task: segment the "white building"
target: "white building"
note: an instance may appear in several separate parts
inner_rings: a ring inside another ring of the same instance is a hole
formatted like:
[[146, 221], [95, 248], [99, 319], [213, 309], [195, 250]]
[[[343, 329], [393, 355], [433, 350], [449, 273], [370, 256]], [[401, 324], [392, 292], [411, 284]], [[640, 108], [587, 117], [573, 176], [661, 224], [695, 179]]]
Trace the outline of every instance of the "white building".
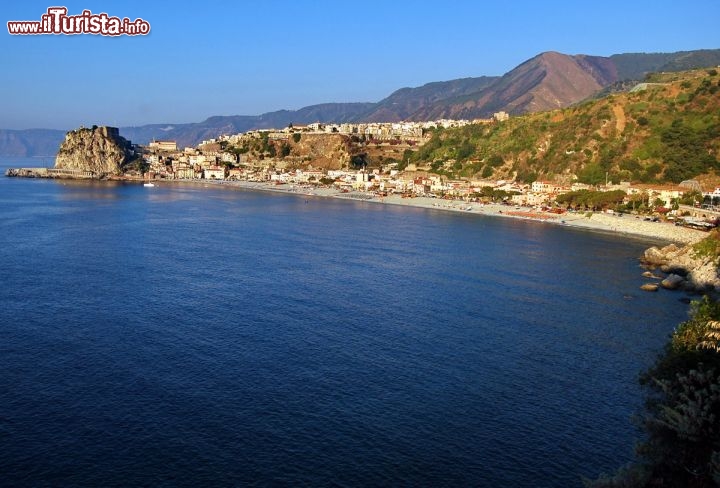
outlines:
[[173, 152], [177, 151], [177, 146], [176, 141], [153, 141], [149, 144], [149, 148], [152, 150], [162, 151]]
[[203, 172], [205, 180], [206, 179], [224, 180], [226, 175], [226, 170], [224, 166], [212, 166], [204, 168]]

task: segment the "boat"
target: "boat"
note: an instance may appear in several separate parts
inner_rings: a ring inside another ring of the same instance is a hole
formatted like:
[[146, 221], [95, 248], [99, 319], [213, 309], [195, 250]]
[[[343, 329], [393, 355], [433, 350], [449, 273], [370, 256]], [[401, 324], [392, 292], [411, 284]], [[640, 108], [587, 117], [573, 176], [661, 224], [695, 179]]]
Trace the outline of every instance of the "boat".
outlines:
[[143, 186], [146, 187], [155, 187], [155, 185], [153, 183], [149, 182], [148, 183], [144, 183]]

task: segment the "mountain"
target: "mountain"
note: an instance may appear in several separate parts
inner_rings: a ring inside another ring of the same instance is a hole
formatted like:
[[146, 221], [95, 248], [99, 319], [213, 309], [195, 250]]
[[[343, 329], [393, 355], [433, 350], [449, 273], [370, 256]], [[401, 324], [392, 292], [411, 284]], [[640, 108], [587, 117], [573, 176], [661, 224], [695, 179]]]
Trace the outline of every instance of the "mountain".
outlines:
[[515, 115], [565, 107], [586, 99], [604, 88], [624, 80], [642, 80], [648, 73], [662, 71], [674, 72], [716, 65], [720, 64], [720, 50], [684, 51], [672, 53], [640, 53], [618, 54], [607, 57], [580, 55], [568, 55], [556, 52], [545, 52], [523, 63], [501, 77], [490, 77], [468, 78], [431, 83], [415, 88], [401, 88], [379, 103], [369, 112], [361, 115], [356, 121], [390, 121], [411, 120], [420, 121], [446, 118], [465, 119], [486, 118], [501, 110]]
[[500, 78], [484, 76], [483, 77], [458, 79], [449, 81], [428, 83], [420, 87], [399, 89], [373, 106], [371, 110], [357, 118], [358, 121], [371, 122], [394, 122], [411, 119], [415, 113], [427, 106], [436, 104], [445, 100], [474, 94], [489, 86]]
[[[568, 55], [555, 52], [545, 52], [526, 61], [501, 77], [484, 76], [429, 83], [419, 87], [399, 89], [381, 101], [374, 103], [330, 103], [308, 106], [295, 111], [285, 110], [256, 115], [215, 116], [198, 123], [174, 124], [158, 124], [121, 128], [121, 134], [136, 143], [145, 144], [154, 139], [175, 139], [179, 146], [189, 146], [222, 134], [242, 132], [253, 129], [281, 128], [291, 124], [305, 124], [315, 122], [357, 122], [413, 120], [418, 121], [446, 118], [486, 118], [498, 111], [505, 111], [515, 115], [570, 106], [605, 90], [609, 92], [625, 89], [634, 83], [622, 82], [628, 80], [641, 80], [650, 72], [666, 71], [671, 72], [720, 65], [720, 49], [666, 53], [639, 53], [617, 54], [607, 57], [580, 55]], [[64, 137], [64, 131], [34, 129], [25, 131], [0, 130], [0, 156], [53, 156]]]
[[54, 156], [57, 152], [59, 146], [65, 136], [65, 131], [46, 129], [29, 129], [25, 130], [0, 130], [0, 155], [4, 156], [27, 157], [47, 157]]
[[435, 131], [431, 139], [406, 161], [430, 169], [451, 179], [461, 178], [512, 179], [529, 182], [539, 179], [567, 184], [577, 181], [593, 185], [602, 184], [608, 179], [613, 182], [628, 181], [644, 183], [669, 182], [676, 183], [697, 178], [705, 188], [714, 188], [720, 181], [720, 69], [712, 68], [682, 72], [667, 72], [650, 75], [645, 83], [628, 92], [614, 94], [558, 110], [528, 114], [493, 124], [473, 124], [460, 128]]
[[617, 81], [617, 71], [613, 63], [609, 58], [579, 55], [572, 56], [554, 52], [545, 52], [523, 63], [497, 80], [481, 91], [460, 97], [444, 100], [420, 109], [411, 115], [410, 120], [428, 120], [444, 118], [463, 119], [488, 118], [495, 112], [502, 110], [515, 115], [564, 107], [585, 99], [605, 86]]
[[706, 50], [683, 51], [672, 53], [631, 53], [610, 55], [610, 58], [617, 68], [618, 80], [642, 80], [647, 74], [655, 72], [673, 72], [689, 70], [705, 67], [716, 66], [720, 64], [720, 50]]
[[653, 54], [623, 54], [606, 57], [583, 55], [570, 55], [554, 52], [542, 53], [523, 63], [501, 77], [486, 76], [428, 83], [419, 87], [399, 89], [378, 103], [333, 103], [309, 106], [295, 111], [284, 110], [256, 116], [236, 116], [212, 117], [198, 124], [182, 124], [171, 127], [158, 125], [122, 129], [122, 133], [135, 142], [145, 143], [155, 138], [165, 138], [177, 140], [180, 146], [195, 144], [223, 133], [235, 133], [255, 129], [286, 127], [289, 123], [302, 124], [317, 122], [388, 122], [404, 120], [422, 121], [445, 118], [462, 119], [489, 118], [496, 111], [506, 111], [514, 115], [566, 107], [586, 99], [630, 75], [641, 79], [650, 71], [661, 69], [668, 71], [709, 66], [720, 64], [720, 49], [714, 50]]
[[178, 124], [158, 124], [135, 127], [121, 128], [121, 134], [135, 143], [145, 144], [155, 139], [167, 139], [177, 141], [179, 147], [195, 145], [201, 141], [214, 138], [221, 134], [229, 134], [243, 132], [253, 129], [285, 128], [290, 124], [307, 124], [319, 121], [331, 121], [339, 123], [354, 121], [362, 114], [377, 105], [373, 103], [326, 103], [302, 108], [296, 111], [284, 110], [267, 113], [256, 116], [213, 116], [200, 123]]

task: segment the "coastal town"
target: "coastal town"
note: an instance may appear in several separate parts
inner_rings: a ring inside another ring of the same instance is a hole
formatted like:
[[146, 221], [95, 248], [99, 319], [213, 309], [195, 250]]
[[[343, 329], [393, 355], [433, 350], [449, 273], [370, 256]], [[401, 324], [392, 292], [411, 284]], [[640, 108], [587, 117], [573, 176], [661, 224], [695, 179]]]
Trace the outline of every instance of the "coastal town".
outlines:
[[[399, 160], [427, 143], [433, 129], [463, 127], [473, 124], [498, 124], [510, 118], [506, 112], [498, 112], [489, 120], [441, 120], [426, 122], [290, 125], [282, 129], [252, 130], [244, 133], [224, 135], [204, 141], [193, 147], [180, 148], [175, 140], [154, 140], [147, 145], [134, 144], [120, 136], [117, 127], [82, 127], [68, 133], [58, 152], [55, 167], [9, 169], [6, 176], [81, 179], [114, 179], [143, 182], [150, 187], [173, 182], [213, 183], [246, 188], [380, 202], [538, 220], [640, 235], [679, 242], [695, 241], [720, 222], [720, 188], [705, 189], [694, 179], [675, 185], [606, 181], [598, 186], [575, 181], [558, 182], [540, 179], [528, 183], [515, 179], [453, 178], [426, 165]], [[358, 157], [358, 149], [375, 152], [373, 165]], [[625, 214], [634, 215], [632, 219], [618, 219]]]
[[[347, 159], [336, 169], [316, 167], [311, 164], [298, 165], [293, 159], [274, 155], [251, 157], [235, 149], [253, 141], [294, 141], [331, 134], [365, 138], [378, 146], [401, 147], [421, 146], [428, 140], [427, 129], [439, 127], [445, 128], [502, 122], [510, 116], [502, 111], [488, 120], [441, 120], [430, 122], [377, 123], [371, 124], [327, 124], [317, 123], [272, 130], [255, 130], [240, 134], [226, 135], [204, 141], [195, 147], [179, 148], [174, 140], [156, 140], [139, 150], [145, 163], [144, 171], [135, 173], [136, 177], [152, 181], [195, 180], [222, 182], [251, 182], [288, 191], [326, 189], [342, 194], [359, 193], [368, 198], [396, 196], [412, 198], [450, 199], [468, 202], [493, 202], [520, 207], [560, 213], [559, 207], [567, 208], [563, 195], [585, 191], [614, 192], [623, 196], [614, 202], [668, 219], [683, 216], [682, 223], [704, 231], [714, 226], [720, 214], [714, 211], [720, 201], [720, 188], [704, 189], [695, 179], [676, 184], [639, 184], [606, 181], [604, 185], [590, 185], [578, 182], [560, 184], [552, 181], [538, 180], [530, 183], [501, 179], [453, 179], [432, 172], [430, 167], [408, 164], [399, 170], [397, 161], [371, 168], [363, 167], [353, 168]], [[609, 211], [606, 204], [596, 209]]]

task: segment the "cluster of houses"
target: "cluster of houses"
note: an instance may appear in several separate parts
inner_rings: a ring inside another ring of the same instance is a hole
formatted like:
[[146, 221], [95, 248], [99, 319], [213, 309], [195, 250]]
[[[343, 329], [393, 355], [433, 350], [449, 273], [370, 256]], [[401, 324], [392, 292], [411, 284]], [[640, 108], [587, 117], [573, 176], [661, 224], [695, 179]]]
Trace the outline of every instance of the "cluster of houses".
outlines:
[[360, 123], [327, 124], [318, 122], [306, 125], [290, 125], [283, 129], [255, 130], [233, 135], [223, 135], [217, 138], [202, 141], [197, 148], [186, 148], [180, 152], [175, 141], [153, 141], [148, 145], [144, 160], [149, 166], [149, 178], [157, 177], [173, 179], [211, 179], [222, 180], [226, 179], [262, 181], [266, 179], [261, 168], [232, 168], [240, 163], [239, 156], [235, 153], [221, 150], [228, 144], [237, 146], [247, 141], [266, 137], [270, 140], [287, 140], [295, 134], [338, 134], [362, 137], [377, 141], [401, 140], [422, 143], [429, 137], [427, 130], [440, 127], [444, 128], [461, 127], [471, 124], [488, 123], [507, 120], [510, 116], [505, 112], [497, 112], [491, 119], [463, 120], [444, 119], [424, 122]]
[[[362, 170], [327, 170], [309, 169], [279, 170], [266, 165], [244, 165], [237, 167], [237, 155], [230, 152], [205, 150], [201, 152], [194, 148], [186, 148], [179, 152], [174, 141], [154, 141], [148, 147], [150, 152], [144, 156], [149, 166], [148, 178], [195, 179], [266, 182], [278, 185], [285, 184], [318, 184], [331, 185], [341, 191], [356, 191], [400, 194], [418, 196], [449, 197], [467, 199], [489, 187], [509, 193], [512, 204], [532, 206], [551, 204], [558, 195], [572, 191], [597, 189], [592, 186], [579, 183], [565, 185], [539, 180], [528, 185], [515, 182], [479, 180], [451, 180], [446, 177], [414, 169], [399, 172], [391, 166], [370, 171]], [[673, 201], [688, 191], [688, 187], [636, 185], [623, 182], [615, 185], [604, 185], [604, 191], [621, 190], [630, 196], [640, 194], [646, 196], [649, 202], [663, 201], [663, 205], [670, 207]], [[710, 194], [720, 202], [720, 188]], [[214, 142], [206, 141], [204, 147]]]
[[[152, 141], [144, 157], [149, 167], [148, 178], [227, 180], [265, 182], [276, 184], [316, 184], [331, 185], [341, 191], [360, 191], [387, 194], [392, 193], [416, 196], [448, 197], [470, 199], [488, 187], [506, 192], [512, 204], [533, 206], [551, 204], [559, 194], [586, 189], [593, 190], [598, 188], [582, 184], [561, 185], [546, 181], [536, 181], [529, 185], [506, 181], [468, 180], [451, 180], [446, 177], [408, 167], [406, 171], [398, 171], [392, 166], [374, 170], [332, 170], [326, 171], [310, 169], [283, 170], [281, 165], [270, 165], [267, 161], [241, 165], [237, 153], [221, 150], [228, 144], [237, 144], [245, 138], [262, 137], [263, 132], [274, 138], [288, 137], [295, 133], [335, 133], [371, 136], [378, 139], [395, 137], [410, 138], [423, 138], [425, 129], [432, 127], [456, 127], [474, 123], [507, 120], [508, 114], [499, 111], [488, 121], [444, 120], [428, 122], [373, 123], [361, 124], [328, 124], [316, 123], [305, 126], [290, 126], [282, 130], [254, 131], [205, 141], [196, 148], [186, 148], [180, 152], [175, 141]], [[623, 190], [629, 197], [640, 194], [650, 202], [659, 202], [668, 207], [686, 192], [697, 188], [682, 186], [660, 186], [638, 185], [623, 182], [615, 185], [604, 185], [603, 190]], [[720, 203], [720, 188], [709, 194], [711, 201]]]
[[[224, 180], [228, 178], [233, 170], [227, 168], [238, 163], [238, 157], [234, 153], [223, 151], [200, 151], [194, 148], [186, 148], [180, 152], [175, 141], [153, 141], [148, 146], [148, 151], [143, 157], [149, 168], [147, 176], [152, 179], [156, 178], [175, 179], [205, 179]], [[237, 169], [232, 176], [236, 177], [240, 175]]]
[[[268, 135], [270, 139], [278, 140], [287, 139], [294, 133], [329, 134], [335, 133], [352, 136], [364, 136], [369, 139], [381, 141], [385, 140], [400, 139], [414, 141], [421, 141], [424, 137], [428, 137], [427, 129], [462, 127], [472, 124], [486, 124], [495, 121], [503, 121], [508, 119], [510, 115], [505, 112], [497, 112], [489, 119], [464, 120], [444, 119], [422, 122], [394, 122], [382, 123], [378, 122], [370, 123], [345, 123], [339, 124], [318, 122], [305, 125], [290, 125], [284, 129], [270, 130]], [[240, 143], [244, 140], [262, 137], [263, 132], [269, 131], [257, 130], [230, 136], [222, 136], [216, 139], [211, 139], [201, 144], [209, 144], [225, 140], [234, 144]]]
[[[389, 166], [381, 169], [369, 170], [329, 170], [307, 169], [279, 170], [266, 167], [252, 166], [232, 167], [221, 162], [235, 162], [236, 157], [233, 153], [201, 154], [191, 149], [187, 149], [180, 154], [175, 153], [171, 161], [172, 179], [197, 179], [265, 182], [277, 185], [303, 185], [310, 184], [331, 186], [340, 191], [358, 191], [385, 194], [401, 194], [409, 196], [425, 196], [470, 199], [488, 187], [508, 193], [509, 203], [526, 206], [548, 205], [555, 201], [558, 195], [573, 191], [598, 189], [594, 186], [578, 183], [562, 185], [540, 180], [528, 185], [512, 181], [464, 180], [454, 180], [424, 171], [399, 171]], [[686, 192], [688, 188], [673, 186], [632, 185], [626, 182], [602, 186], [604, 191], [621, 190], [629, 196], [642, 195], [650, 202], [660, 201], [668, 207]], [[167, 167], [158, 153], [148, 155], [151, 171], [167, 171]], [[716, 189], [714, 194], [720, 200], [720, 189]]]

